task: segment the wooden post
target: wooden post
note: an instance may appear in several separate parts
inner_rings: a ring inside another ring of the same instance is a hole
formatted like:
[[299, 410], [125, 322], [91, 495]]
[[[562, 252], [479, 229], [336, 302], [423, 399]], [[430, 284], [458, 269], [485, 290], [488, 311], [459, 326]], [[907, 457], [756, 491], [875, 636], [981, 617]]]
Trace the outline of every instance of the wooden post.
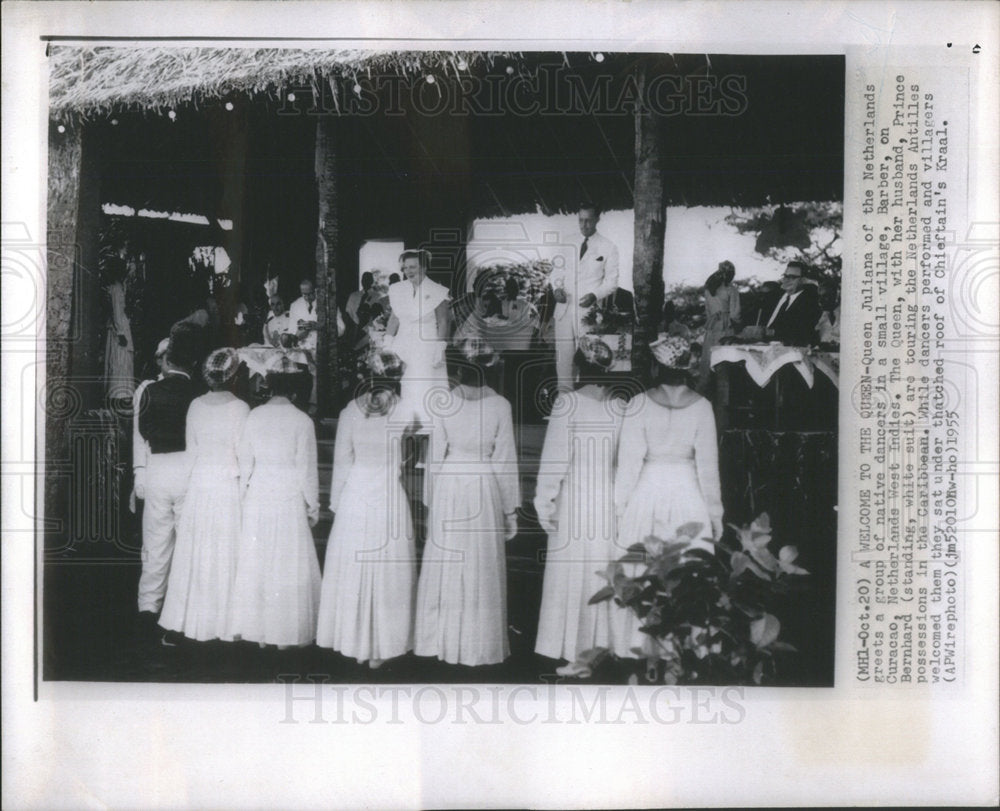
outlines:
[[318, 205], [318, 223], [316, 245], [316, 285], [319, 327], [317, 365], [318, 403], [320, 414], [331, 415], [339, 405], [340, 384], [339, 377], [337, 343], [337, 285], [336, 262], [339, 232], [336, 163], [336, 117], [324, 116], [317, 121], [314, 166]]
[[69, 448], [69, 421], [82, 410], [82, 395], [71, 379], [71, 358], [75, 276], [79, 261], [76, 227], [78, 213], [82, 143], [81, 130], [75, 126], [60, 134], [52, 124], [49, 130], [49, 160], [47, 216], [46, 273], [43, 280], [46, 286], [45, 417], [45, 489], [44, 494], [45, 536], [61, 536], [65, 533], [71, 466]]
[[651, 66], [648, 61], [642, 61], [637, 68], [638, 89], [635, 116], [635, 154], [634, 245], [633, 279], [637, 321], [632, 354], [633, 373], [644, 385], [649, 382], [651, 357], [648, 347], [656, 338], [662, 312], [664, 294], [663, 275], [664, 243], [666, 219], [666, 196], [662, 164], [659, 120], [644, 102], [646, 84]]

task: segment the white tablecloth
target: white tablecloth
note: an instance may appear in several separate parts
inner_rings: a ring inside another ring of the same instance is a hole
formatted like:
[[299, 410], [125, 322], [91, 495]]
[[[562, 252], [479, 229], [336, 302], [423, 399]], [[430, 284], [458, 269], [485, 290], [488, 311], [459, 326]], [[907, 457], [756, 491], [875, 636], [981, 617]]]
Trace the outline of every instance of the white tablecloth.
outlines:
[[723, 345], [713, 347], [711, 351], [711, 364], [713, 368], [721, 363], [728, 362], [737, 363], [744, 362], [748, 374], [759, 387], [764, 388], [779, 369], [791, 363], [802, 377], [809, 388], [813, 388], [816, 369], [823, 374], [839, 387], [839, 353], [827, 352], [801, 347], [795, 347], [778, 344], [752, 344], [750, 345]]
[[246, 363], [251, 376], [256, 375], [265, 376], [270, 362], [276, 357], [283, 355], [288, 357], [292, 362], [306, 366], [310, 365], [310, 359], [308, 353], [300, 349], [292, 348], [288, 349], [269, 346], [261, 344], [253, 344], [238, 349], [238, 354], [241, 360]]

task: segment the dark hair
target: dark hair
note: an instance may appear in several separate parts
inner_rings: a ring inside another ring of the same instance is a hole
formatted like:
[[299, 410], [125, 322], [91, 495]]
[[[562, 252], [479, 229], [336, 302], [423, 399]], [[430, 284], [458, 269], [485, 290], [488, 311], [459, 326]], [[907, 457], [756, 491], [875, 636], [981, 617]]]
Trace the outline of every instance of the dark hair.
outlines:
[[374, 275], [369, 271], [367, 271], [362, 274], [361, 279], [361, 285], [364, 290], [371, 286], [374, 282]]
[[574, 361], [578, 374], [578, 379], [574, 385], [577, 389], [587, 385], [607, 386], [611, 381], [608, 376], [611, 366], [588, 362], [583, 352], [579, 348], [574, 354]]
[[715, 295], [718, 289], [724, 282], [724, 275], [722, 270], [717, 270], [710, 274], [705, 283], [705, 290], [711, 295]]
[[272, 397], [283, 396], [295, 402], [306, 384], [306, 378], [311, 388], [311, 375], [306, 370], [296, 372], [271, 372], [266, 375], [266, 383]]
[[426, 250], [420, 249], [409, 249], [403, 251], [399, 258], [400, 263], [402, 263], [406, 260], [416, 258], [420, 265], [421, 269], [426, 271], [429, 266], [429, 254]]
[[788, 268], [795, 267], [799, 269], [801, 274], [802, 278], [808, 278], [809, 276], [808, 269], [805, 263], [799, 260], [793, 260], [786, 263], [786, 269]]
[[446, 364], [449, 378], [455, 385], [464, 385], [472, 387], [482, 387], [487, 385], [488, 373], [493, 364], [495, 355], [482, 355], [468, 358], [459, 347], [449, 347], [446, 351]]
[[191, 371], [201, 363], [207, 353], [207, 339], [203, 329], [194, 325], [181, 323], [176, 325], [172, 328], [166, 356], [169, 363], [176, 368]]
[[516, 278], [509, 275], [505, 282], [504, 289], [505, 287], [505, 295], [510, 298], [516, 298], [520, 293], [520, 286]]
[[392, 273], [389, 277], [389, 283], [392, 284], [401, 281], [401, 276], [397, 273]]
[[583, 200], [578, 207], [578, 211], [587, 210], [593, 211], [598, 218], [602, 215], [602, 211], [599, 205], [589, 200]]
[[299, 283], [300, 288], [303, 285], [308, 283], [315, 290], [316, 285], [312, 279], [308, 278], [302, 278]]
[[687, 368], [667, 367], [655, 362], [654, 366], [653, 379], [655, 384], [660, 385], [684, 385], [693, 388], [693, 378], [691, 373]]
[[485, 317], [489, 317], [493, 315], [499, 315], [502, 311], [501, 302], [498, 296], [492, 292], [484, 292], [481, 297], [484, 307], [485, 313]]

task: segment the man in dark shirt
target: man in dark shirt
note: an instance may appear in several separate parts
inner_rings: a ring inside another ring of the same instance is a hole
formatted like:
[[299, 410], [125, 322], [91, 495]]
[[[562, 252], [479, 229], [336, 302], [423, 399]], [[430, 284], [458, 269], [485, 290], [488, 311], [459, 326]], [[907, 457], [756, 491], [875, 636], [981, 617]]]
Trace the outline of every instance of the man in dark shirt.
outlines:
[[142, 570], [138, 590], [138, 608], [140, 612], [149, 612], [154, 619], [159, 615], [165, 595], [178, 522], [187, 488], [191, 461], [185, 451], [185, 432], [188, 407], [194, 398], [201, 393], [201, 388], [192, 378], [198, 359], [201, 339], [196, 328], [178, 324], [172, 331], [167, 352], [163, 378], [150, 384], [143, 392], [139, 405], [139, 433], [148, 444], [150, 452], [145, 473], [145, 506], [143, 516]]

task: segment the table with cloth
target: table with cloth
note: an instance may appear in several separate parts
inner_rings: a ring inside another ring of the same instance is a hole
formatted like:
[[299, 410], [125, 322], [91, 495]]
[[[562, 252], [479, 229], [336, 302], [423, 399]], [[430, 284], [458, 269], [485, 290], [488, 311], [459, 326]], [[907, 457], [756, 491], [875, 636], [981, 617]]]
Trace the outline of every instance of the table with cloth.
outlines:
[[768, 344], [734, 344], [712, 347], [710, 364], [715, 374], [715, 407], [720, 427], [768, 427], [778, 429], [834, 430], [837, 422], [836, 412], [839, 384], [839, 353], [810, 347], [796, 347], [772, 343]]

